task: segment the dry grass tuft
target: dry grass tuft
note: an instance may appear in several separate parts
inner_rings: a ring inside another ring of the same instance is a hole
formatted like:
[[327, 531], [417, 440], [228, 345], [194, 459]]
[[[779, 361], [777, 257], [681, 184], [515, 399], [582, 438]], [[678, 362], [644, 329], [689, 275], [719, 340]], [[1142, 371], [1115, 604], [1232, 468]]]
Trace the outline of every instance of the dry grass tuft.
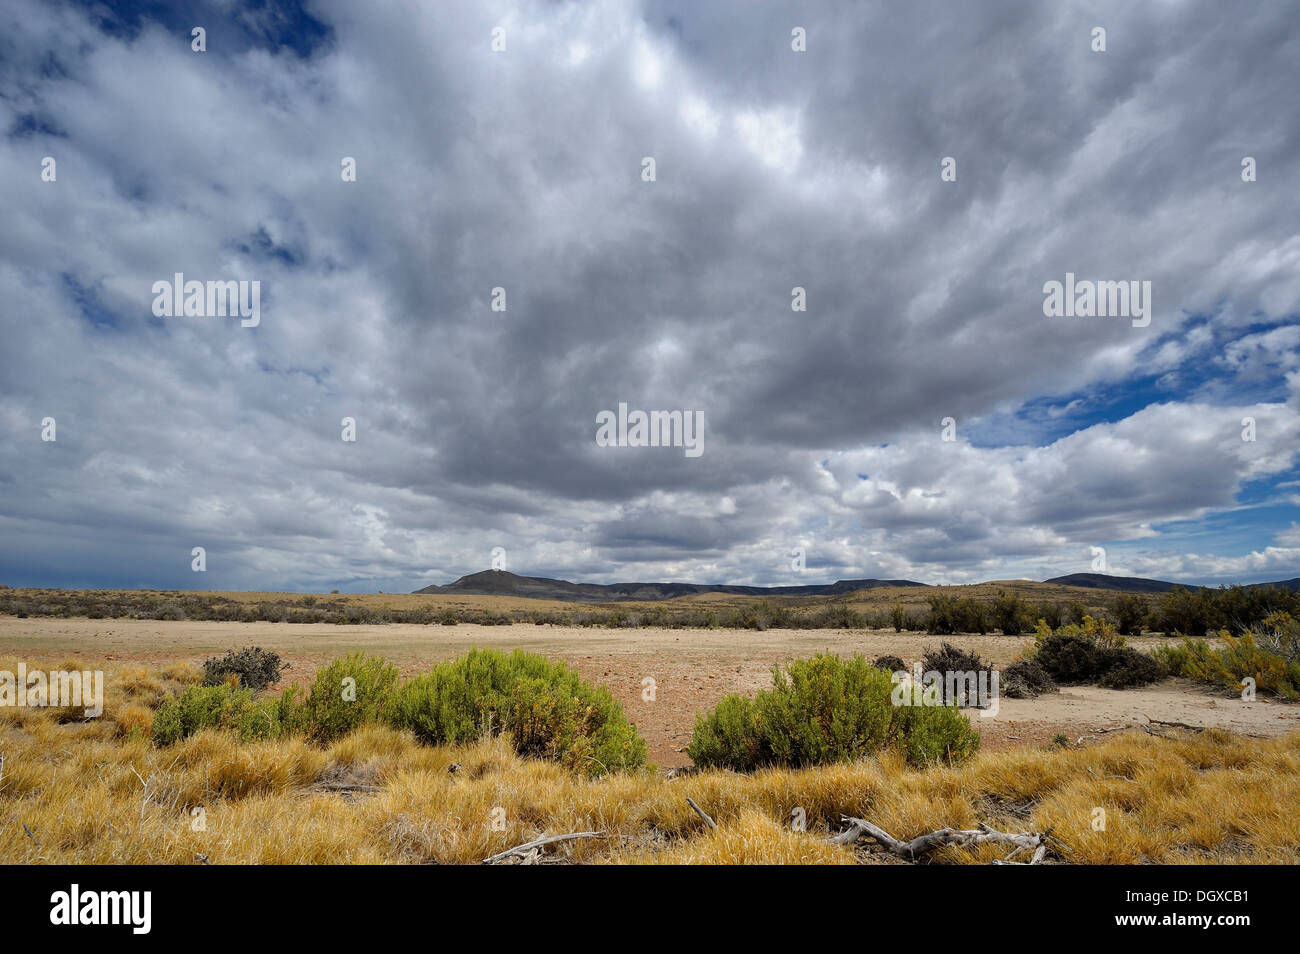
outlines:
[[[104, 718], [60, 723], [57, 710], [0, 709], [0, 750], [6, 754], [0, 784], [0, 863], [194, 863], [198, 853], [220, 863], [471, 863], [544, 834], [599, 830], [607, 835], [548, 848], [546, 858], [595, 863], [897, 863], [870, 851], [828, 845], [842, 813], [868, 818], [898, 837], [984, 822], [1005, 830], [1053, 830], [1081, 863], [1300, 863], [1300, 734], [1260, 741], [1212, 731], [1162, 739], [1133, 731], [1084, 748], [1014, 750], [980, 755], [959, 768], [910, 769], [896, 756], [814, 769], [761, 771], [748, 776], [708, 771], [671, 780], [649, 773], [585, 780], [550, 762], [522, 760], [502, 738], [460, 747], [424, 747], [402, 732], [371, 724], [325, 748], [294, 738], [242, 745], [230, 734], [207, 730], [166, 749], [155, 748], [147, 738], [155, 701], [195, 681], [177, 666], [157, 671], [109, 664]], [[986, 863], [1001, 853], [987, 846], [978, 850], [945, 849], [932, 860], [950, 863]], [[711, 831], [685, 803], [690, 796], [718, 822]], [[806, 820], [806, 832], [791, 827], [796, 809]]]

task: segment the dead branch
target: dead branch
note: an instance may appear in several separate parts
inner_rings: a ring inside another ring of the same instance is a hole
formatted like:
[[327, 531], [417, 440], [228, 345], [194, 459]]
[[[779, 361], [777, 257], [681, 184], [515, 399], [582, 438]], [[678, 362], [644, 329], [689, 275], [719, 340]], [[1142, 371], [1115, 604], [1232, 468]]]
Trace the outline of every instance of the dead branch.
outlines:
[[305, 794], [312, 794], [320, 792], [331, 793], [373, 793], [382, 791], [382, 786], [360, 783], [334, 782], [318, 782], [308, 788]]
[[1029, 864], [1039, 864], [1046, 856], [1050, 841], [1056, 842], [1049, 832], [1037, 833], [1026, 832], [1016, 833], [999, 832], [982, 823], [977, 830], [958, 830], [946, 828], [922, 835], [904, 843], [872, 823], [856, 817], [842, 816], [842, 820], [849, 824], [850, 828], [830, 838], [831, 843], [839, 845], [852, 844], [864, 835], [872, 839], [892, 853], [907, 860], [914, 861], [936, 849], [948, 846], [966, 847], [988, 843], [1010, 844], [1014, 848], [1006, 858], [994, 863], [1008, 864], [1021, 863], [1010, 860], [1023, 852], [1032, 852]]
[[[1151, 725], [1162, 726], [1172, 728], [1178, 728], [1197, 732], [1201, 732], [1205, 730], [1205, 726], [1197, 726], [1175, 721], [1168, 721], [1153, 719], [1147, 716], [1147, 721], [1144, 725], [1144, 728]], [[1159, 734], [1152, 732], [1148, 727], [1147, 731], [1152, 734]]]
[[688, 796], [686, 800], [688, 804], [703, 820], [710, 829], [717, 829], [716, 822], [707, 814]]
[[591, 832], [577, 832], [543, 837], [514, 847], [484, 859], [482, 863], [491, 865], [500, 863], [513, 856], [525, 858], [533, 852], [549, 844], [583, 838], [603, 837], [606, 833], [597, 831]]

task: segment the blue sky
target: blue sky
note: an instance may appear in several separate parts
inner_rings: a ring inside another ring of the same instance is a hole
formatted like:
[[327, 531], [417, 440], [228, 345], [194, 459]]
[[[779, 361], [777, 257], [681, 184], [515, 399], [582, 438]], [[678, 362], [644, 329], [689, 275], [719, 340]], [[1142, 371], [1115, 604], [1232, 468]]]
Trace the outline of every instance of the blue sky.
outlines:
[[[405, 591], [488, 567], [497, 546], [514, 572], [605, 582], [627, 579], [776, 584], [873, 577], [954, 583], [1090, 572], [1099, 546], [1111, 572], [1202, 584], [1300, 577], [1300, 124], [1286, 107], [1300, 83], [1300, 15], [1283, 5], [1229, 9], [1213, 2], [920, 4], [704, 5], [682, 2], [377, 4], [9, 2], [0, 14], [0, 332], [0, 582], [18, 585]], [[1151, 282], [1151, 320], [1045, 317], [1043, 285], [1069, 273], [1088, 280]], [[597, 444], [596, 415], [618, 407], [704, 412], [704, 451]], [[179, 273], [199, 282], [258, 281], [261, 322], [152, 313], [153, 284]], [[206, 571], [192, 570], [193, 547], [205, 548]]]

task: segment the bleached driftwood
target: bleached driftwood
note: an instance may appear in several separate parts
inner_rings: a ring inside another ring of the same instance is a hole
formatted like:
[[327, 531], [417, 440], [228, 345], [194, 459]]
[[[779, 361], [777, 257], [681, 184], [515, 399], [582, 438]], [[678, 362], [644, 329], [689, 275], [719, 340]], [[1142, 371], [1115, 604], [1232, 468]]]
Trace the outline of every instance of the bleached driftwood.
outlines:
[[547, 836], [519, 845], [484, 859], [482, 864], [498, 864], [513, 856], [524, 858], [526, 864], [529, 855], [536, 851], [540, 853], [540, 849], [549, 844], [589, 837], [603, 837], [606, 833], [598, 831], [591, 832], [578, 832]]
[[1016, 863], [1010, 860], [1026, 850], [1032, 852], [1029, 864], [1038, 864], [1046, 856], [1051, 838], [1050, 832], [1038, 833], [1031, 832], [1013, 833], [999, 832], [984, 824], [974, 830], [943, 829], [924, 834], [905, 842], [894, 837], [869, 821], [851, 816], [842, 816], [842, 820], [849, 824], [849, 828], [830, 839], [832, 843], [839, 845], [852, 844], [865, 835], [899, 857], [913, 861], [938, 848], [949, 846], [965, 847], [989, 843], [1009, 844], [1015, 847], [1005, 859], [994, 862], [998, 864]]
[[716, 822], [707, 814], [688, 796], [686, 800], [688, 804], [703, 820], [710, 829], [717, 829]]

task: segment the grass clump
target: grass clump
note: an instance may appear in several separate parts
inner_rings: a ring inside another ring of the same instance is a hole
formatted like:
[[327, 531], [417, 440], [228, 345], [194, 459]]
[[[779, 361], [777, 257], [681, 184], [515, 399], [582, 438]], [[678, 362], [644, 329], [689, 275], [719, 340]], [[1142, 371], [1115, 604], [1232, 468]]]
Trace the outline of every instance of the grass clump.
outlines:
[[393, 694], [384, 716], [389, 725], [412, 731], [419, 740], [433, 744], [470, 742], [484, 735], [508, 734], [518, 754], [551, 759], [590, 776], [645, 766], [647, 747], [608, 689], [587, 683], [565, 665], [518, 650], [508, 655], [498, 651], [475, 649], [401, 685]]
[[950, 706], [906, 705], [895, 703], [895, 681], [890, 673], [871, 664], [860, 655], [846, 661], [834, 655], [822, 654], [810, 659], [792, 661], [787, 668], [773, 668], [773, 689], [760, 691], [754, 699], [735, 694], [723, 698], [711, 713], [699, 715], [687, 754], [701, 768], [726, 768], [747, 771], [766, 766], [811, 766], [853, 761], [889, 748], [900, 751], [912, 765], [962, 761], [977, 750], [979, 738], [960, 711]]

